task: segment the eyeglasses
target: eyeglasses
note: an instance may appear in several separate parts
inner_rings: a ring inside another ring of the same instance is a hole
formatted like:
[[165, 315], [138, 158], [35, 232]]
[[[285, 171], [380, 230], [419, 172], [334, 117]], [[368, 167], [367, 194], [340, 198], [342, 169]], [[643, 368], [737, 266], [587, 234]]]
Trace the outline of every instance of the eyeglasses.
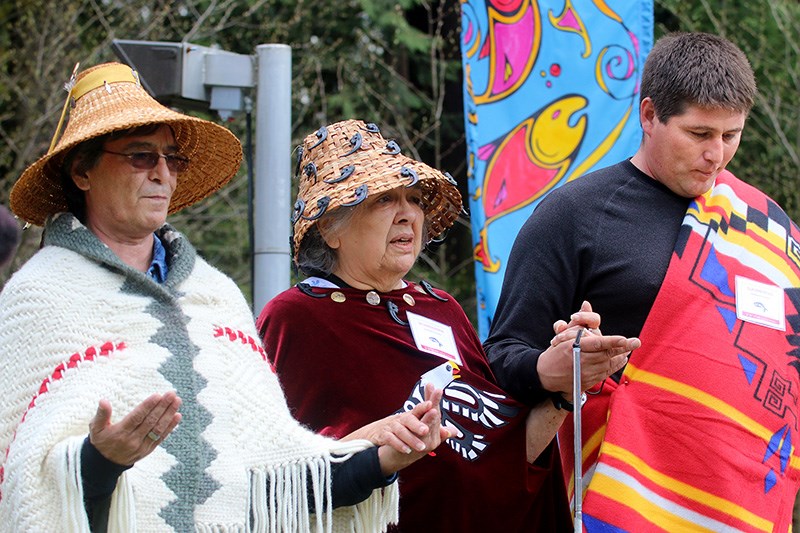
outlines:
[[189, 166], [189, 159], [183, 156], [175, 154], [161, 154], [157, 152], [144, 152], [122, 153], [115, 152], [103, 149], [103, 152], [128, 158], [132, 167], [142, 170], [151, 170], [156, 167], [160, 158], [164, 158], [168, 169], [172, 172], [178, 173], [186, 171]]

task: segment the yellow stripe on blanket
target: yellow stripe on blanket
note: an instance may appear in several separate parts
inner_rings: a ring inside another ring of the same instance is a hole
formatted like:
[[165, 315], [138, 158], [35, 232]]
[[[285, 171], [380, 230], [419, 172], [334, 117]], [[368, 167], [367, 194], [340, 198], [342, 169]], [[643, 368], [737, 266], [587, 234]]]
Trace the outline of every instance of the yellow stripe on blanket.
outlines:
[[[773, 224], [773, 229], [781, 232], [765, 230], [757, 224], [747, 223], [747, 234], [736, 230], [729, 230], [725, 235], [725, 240], [729, 245], [745, 251], [752, 256], [753, 260], [767, 263], [784, 276], [788, 287], [797, 287], [800, 283], [800, 279], [792, 265], [787, 264], [786, 249], [786, 242], [787, 236], [783, 227], [777, 224]], [[743, 220], [747, 221], [747, 213], [734, 208], [734, 202], [726, 195], [719, 194], [710, 199], [706, 198], [705, 206], [695, 203], [686, 212], [707, 227], [711, 221], [720, 222], [722, 218], [718, 209], [722, 209], [729, 213], [734, 214]], [[728, 255], [736, 257], [741, 255], [726, 251]], [[760, 238], [765, 242], [753, 240], [753, 236]], [[782, 286], [777, 280], [772, 280]]]
[[714, 529], [702, 527], [696, 522], [684, 519], [657, 504], [651, 502], [633, 488], [598, 471], [593, 480], [592, 491], [597, 491], [606, 497], [620, 504], [628, 506], [634, 509], [651, 523], [667, 531], [691, 531], [695, 533], [715, 533]]
[[[774, 433], [738, 409], [710, 394], [682, 382], [640, 369], [629, 362], [624, 373], [630, 380], [649, 385], [696, 402], [725, 416], [742, 427], [768, 444]], [[790, 467], [797, 469], [800, 463], [800, 459], [795, 454], [797, 448], [793, 445], [791, 454]]]
[[[585, 463], [587, 457], [590, 457], [594, 452], [598, 451], [603, 441], [607, 424], [604, 423], [594, 434], [585, 441], [582, 450], [582, 459]], [[574, 497], [574, 464], [571, 471], [567, 473], [569, 476], [569, 481], [567, 485], [567, 491], [570, 496], [571, 502]], [[584, 482], [583, 491], [586, 492], [588, 484]]]
[[[653, 483], [682, 497], [699, 503], [744, 522], [761, 531], [770, 532], [773, 528], [773, 523], [736, 504], [666, 475], [650, 467], [644, 460], [625, 449], [605, 441], [602, 453], [628, 465], [640, 475]], [[606, 475], [598, 469], [595, 473], [591, 487], [592, 491], [597, 491], [605, 496], [639, 511], [646, 510], [647, 512], [643, 514], [647, 519], [669, 531], [688, 530], [696, 531], [700, 524], [689, 522], [649, 501], [632, 488]], [[679, 525], [682, 523], [690, 524], [691, 527]]]

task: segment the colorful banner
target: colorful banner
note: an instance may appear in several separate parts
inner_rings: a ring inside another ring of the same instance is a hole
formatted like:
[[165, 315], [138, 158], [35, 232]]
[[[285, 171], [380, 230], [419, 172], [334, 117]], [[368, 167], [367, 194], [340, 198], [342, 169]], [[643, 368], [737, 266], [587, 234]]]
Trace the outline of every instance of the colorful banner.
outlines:
[[589, 172], [632, 156], [641, 140], [638, 112], [639, 82], [644, 61], [653, 41], [653, 0], [632, 0], [608, 5], [602, 0], [462, 0], [462, 51], [465, 85], [465, 115], [468, 157], [468, 180], [478, 303], [478, 329], [482, 340], [487, 336], [502, 285], [506, 261], [518, 231], [542, 197], [555, 187]]

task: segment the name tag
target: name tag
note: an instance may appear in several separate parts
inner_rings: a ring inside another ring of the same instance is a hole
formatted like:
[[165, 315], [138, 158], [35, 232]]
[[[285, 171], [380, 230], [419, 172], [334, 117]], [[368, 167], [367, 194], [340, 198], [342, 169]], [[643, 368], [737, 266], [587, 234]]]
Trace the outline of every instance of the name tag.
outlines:
[[428, 383], [432, 383], [436, 389], [443, 389], [449, 385], [453, 380], [458, 378], [460, 369], [456, 363], [452, 361], [447, 361], [421, 375], [421, 384], [423, 388]]
[[407, 311], [406, 314], [414, 340], [418, 349], [457, 363], [461, 365], [462, 361], [458, 352], [451, 327], [418, 314]]
[[735, 276], [736, 310], [737, 318], [744, 321], [778, 330], [785, 331], [785, 309], [784, 292], [780, 287], [762, 283], [740, 276]]

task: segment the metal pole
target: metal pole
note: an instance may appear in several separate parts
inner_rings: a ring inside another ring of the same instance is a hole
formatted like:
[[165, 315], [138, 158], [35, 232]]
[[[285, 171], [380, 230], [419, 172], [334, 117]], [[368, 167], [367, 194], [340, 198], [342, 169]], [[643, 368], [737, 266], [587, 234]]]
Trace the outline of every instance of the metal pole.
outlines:
[[583, 331], [581, 328], [578, 332], [573, 345], [573, 404], [574, 448], [574, 533], [582, 533], [582, 449], [581, 416], [582, 407], [581, 396], [581, 356], [580, 342]]
[[256, 315], [270, 299], [289, 287], [291, 259], [289, 240], [290, 235], [291, 195], [291, 48], [284, 44], [263, 44], [256, 47], [258, 70], [256, 113], [256, 139], [254, 199], [254, 255], [253, 310]]

